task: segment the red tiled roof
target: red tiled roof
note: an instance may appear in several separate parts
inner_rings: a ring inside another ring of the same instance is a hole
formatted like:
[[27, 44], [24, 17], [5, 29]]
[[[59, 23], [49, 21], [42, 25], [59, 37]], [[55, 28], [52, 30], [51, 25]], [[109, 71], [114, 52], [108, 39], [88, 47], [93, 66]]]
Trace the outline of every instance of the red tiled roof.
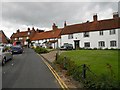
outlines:
[[51, 39], [56, 38], [60, 38], [60, 34], [62, 30], [63, 29], [56, 29], [58, 30], [53, 30], [40, 33], [36, 33], [36, 34], [32, 39], [33, 41], [36, 40]]
[[21, 31], [23, 32], [13, 33], [12, 37], [14, 38], [21, 37], [27, 37], [28, 35], [28, 31]]
[[7, 45], [8, 41], [8, 38], [7, 37], [1, 29], [0, 33], [1, 43], [6, 43]]
[[[34, 33], [38, 32], [34, 30], [30, 30], [28, 31], [23, 31], [15, 33], [12, 34], [11, 39], [15, 38], [24, 37], [30, 37], [30, 40], [34, 35]], [[32, 34], [28, 35], [28, 33], [29, 32]]]
[[108, 30], [113, 29], [120, 28], [120, 18], [116, 18], [114, 19], [109, 19], [96, 21], [83, 23], [81, 24], [77, 24], [66, 26], [61, 33], [62, 35], [76, 33], [90, 31], [95, 31], [104, 30]]

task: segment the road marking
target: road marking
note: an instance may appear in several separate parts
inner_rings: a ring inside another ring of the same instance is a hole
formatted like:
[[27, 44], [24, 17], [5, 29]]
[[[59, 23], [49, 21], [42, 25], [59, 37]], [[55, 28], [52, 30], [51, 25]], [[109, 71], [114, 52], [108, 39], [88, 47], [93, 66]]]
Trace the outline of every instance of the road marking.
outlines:
[[69, 90], [67, 86], [57, 73], [47, 61], [43, 59], [43, 56], [42, 58], [38, 53], [37, 55], [41, 57], [44, 63], [45, 63], [54, 76], [62, 88], [64, 90]]

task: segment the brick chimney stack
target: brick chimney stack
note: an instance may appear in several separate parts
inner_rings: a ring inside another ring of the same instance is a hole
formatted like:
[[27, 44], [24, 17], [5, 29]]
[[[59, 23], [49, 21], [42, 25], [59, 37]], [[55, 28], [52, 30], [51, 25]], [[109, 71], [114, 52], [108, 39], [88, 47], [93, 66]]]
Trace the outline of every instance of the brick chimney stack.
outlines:
[[17, 32], [18, 33], [21, 31], [18, 29]]
[[55, 23], [53, 23], [52, 28], [54, 30], [56, 30], [58, 28]]
[[64, 25], [65, 28], [67, 25], [65, 20]]
[[30, 28], [28, 26], [28, 31], [30, 31]]
[[31, 29], [35, 31], [34, 27]]
[[98, 19], [98, 18], [97, 14], [94, 14], [93, 17], [93, 21], [97, 21]]
[[118, 18], [119, 16], [118, 12], [114, 12], [113, 14], [113, 18]]

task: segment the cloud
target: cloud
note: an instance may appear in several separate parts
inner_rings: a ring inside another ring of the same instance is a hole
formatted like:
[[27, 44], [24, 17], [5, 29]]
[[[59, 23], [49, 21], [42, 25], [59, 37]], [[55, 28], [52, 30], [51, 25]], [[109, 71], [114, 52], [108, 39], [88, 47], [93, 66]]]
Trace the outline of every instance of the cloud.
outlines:
[[[58, 26], [59, 27], [63, 27], [63, 22], [66, 21], [67, 21], [68, 24], [78, 23], [85, 22], [88, 20], [92, 21], [92, 17], [94, 13], [97, 13], [99, 15], [99, 19], [110, 18], [112, 18], [112, 13], [117, 11], [118, 9], [118, 3], [116, 2], [58, 2], [60, 3], [56, 2], [3, 2], [2, 5], [2, 24], [6, 33], [7, 33], [8, 29], [7, 29], [8, 27], [10, 31], [11, 29], [11, 33], [16, 31], [17, 28], [21, 29], [29, 27], [36, 26], [34, 27], [45, 28], [50, 28], [51, 30], [52, 23], [56, 23]], [[10, 33], [9, 36], [10, 38]]]

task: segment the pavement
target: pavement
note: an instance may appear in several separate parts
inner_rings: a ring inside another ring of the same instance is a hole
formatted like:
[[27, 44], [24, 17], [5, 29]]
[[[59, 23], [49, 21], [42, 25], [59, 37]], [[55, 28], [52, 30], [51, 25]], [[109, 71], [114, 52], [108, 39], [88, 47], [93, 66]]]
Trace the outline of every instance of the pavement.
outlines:
[[[67, 75], [67, 71], [65, 70], [63, 70], [59, 69], [59, 71], [57, 67], [57, 73], [61, 79], [68, 88], [74, 88], [72, 89], [77, 88], [82, 88], [82, 87], [79, 82], [75, 81], [72, 77]], [[56, 58], [56, 56], [57, 50], [55, 50], [48, 53], [42, 54], [40, 55], [53, 66], [55, 65], [52, 65]], [[59, 55], [60, 54], [63, 52], [67, 52], [65, 51], [59, 51]]]
[[[56, 50], [52, 51], [48, 53], [42, 54], [40, 55], [42, 56], [48, 61], [51, 63], [55, 61], [56, 57], [56, 53], [58, 53], [58, 51]], [[61, 54], [62, 52], [66, 52], [64, 51], [59, 51], [59, 54]]]
[[59, 84], [51, 72], [45, 64], [41, 58], [41, 57], [36, 54], [32, 49], [27, 48], [23, 50], [26, 51], [22, 54], [14, 55], [13, 57], [14, 59], [10, 61], [9, 61], [5, 64], [6, 65], [2, 67], [2, 88], [61, 88]]
[[0, 62], [0, 90], [2, 89], [2, 66]]

